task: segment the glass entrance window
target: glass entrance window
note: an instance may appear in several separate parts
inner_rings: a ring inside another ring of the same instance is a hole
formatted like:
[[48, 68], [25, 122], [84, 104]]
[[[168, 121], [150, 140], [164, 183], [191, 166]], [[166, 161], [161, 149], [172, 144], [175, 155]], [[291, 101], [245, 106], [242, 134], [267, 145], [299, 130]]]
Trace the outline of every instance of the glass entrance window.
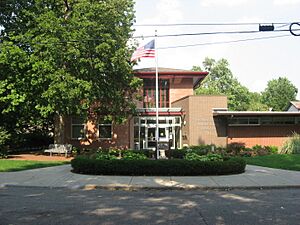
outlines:
[[[156, 118], [152, 116], [146, 117], [137, 117], [133, 120], [135, 121], [134, 128], [134, 137], [135, 149], [150, 149], [154, 150], [156, 146]], [[171, 149], [180, 148], [181, 146], [181, 118], [176, 116], [173, 117], [169, 116], [164, 117], [160, 116], [159, 119], [159, 128], [158, 130], [159, 142], [168, 143]]]
[[159, 137], [162, 138], [166, 138], [166, 129], [168, 128], [159, 128]]
[[148, 140], [151, 141], [155, 140], [156, 135], [155, 134], [156, 129], [154, 128], [148, 128]]

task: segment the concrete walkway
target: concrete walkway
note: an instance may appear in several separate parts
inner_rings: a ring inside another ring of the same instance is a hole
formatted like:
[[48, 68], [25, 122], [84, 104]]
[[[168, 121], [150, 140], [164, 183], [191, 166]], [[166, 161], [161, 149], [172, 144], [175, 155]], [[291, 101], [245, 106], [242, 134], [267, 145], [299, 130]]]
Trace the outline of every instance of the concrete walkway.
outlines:
[[260, 188], [300, 188], [300, 172], [283, 170], [254, 166], [247, 166], [245, 173], [236, 175], [216, 176], [166, 176], [162, 177], [156, 176], [99, 176], [75, 174], [71, 172], [71, 166], [69, 165], [60, 166], [15, 172], [0, 172], [0, 187], [11, 186], [17, 186], [63, 188], [77, 189], [81, 188], [86, 189], [102, 188], [109, 189], [122, 189], [126, 190], [145, 189], [214, 189], [247, 188], [251, 189]]

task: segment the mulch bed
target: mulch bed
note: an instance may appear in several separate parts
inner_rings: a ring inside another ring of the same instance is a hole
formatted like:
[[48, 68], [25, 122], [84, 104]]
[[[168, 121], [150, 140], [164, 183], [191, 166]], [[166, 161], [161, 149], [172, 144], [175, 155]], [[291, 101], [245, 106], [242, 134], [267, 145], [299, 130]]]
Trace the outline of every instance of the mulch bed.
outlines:
[[74, 158], [72, 157], [68, 157], [56, 155], [52, 156], [47, 155], [43, 155], [27, 154], [21, 154], [17, 155], [9, 155], [8, 160], [24, 160], [41, 161], [70, 161]]

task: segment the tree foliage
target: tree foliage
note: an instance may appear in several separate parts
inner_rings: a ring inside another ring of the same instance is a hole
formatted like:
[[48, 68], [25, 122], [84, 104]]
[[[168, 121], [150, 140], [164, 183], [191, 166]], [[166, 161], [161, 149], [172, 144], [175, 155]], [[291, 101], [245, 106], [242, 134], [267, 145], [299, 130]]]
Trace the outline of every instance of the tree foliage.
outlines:
[[100, 114], [124, 116], [131, 110], [134, 104], [131, 97], [139, 85], [139, 81], [133, 76], [132, 65], [128, 62], [132, 51], [126, 44], [132, 34], [132, 24], [134, 20], [133, 0], [125, 0], [96, 1], [90, 0], [55, 0], [51, 1], [39, 0], [6, 0], [0, 2], [0, 24], [3, 28], [0, 34], [0, 105], [1, 117], [5, 117], [8, 122], [12, 127], [39, 126], [47, 124], [54, 114], [60, 115], [83, 114], [92, 106], [94, 111]]
[[247, 110], [252, 111], [268, 111], [269, 109], [268, 105], [267, 105], [263, 103], [262, 102], [262, 97], [261, 93], [255, 92], [250, 92], [250, 101], [249, 106]]
[[[241, 85], [238, 81], [233, 75], [229, 68], [229, 64], [226, 59], [222, 59], [218, 61], [210, 58], [205, 58], [203, 65], [205, 69], [209, 74], [204, 80], [200, 87], [196, 91], [196, 95], [205, 94], [209, 95], [220, 94], [225, 94], [228, 98], [228, 106], [230, 110], [235, 110], [239, 111], [248, 109], [250, 101], [250, 92], [245, 86]], [[193, 69], [200, 69], [200, 67], [193, 67]]]
[[275, 111], [285, 111], [287, 107], [289, 104], [289, 102], [295, 100], [298, 90], [287, 78], [283, 77], [279, 77], [278, 79], [274, 79], [269, 81], [266, 88], [262, 93], [262, 102], [273, 109]]

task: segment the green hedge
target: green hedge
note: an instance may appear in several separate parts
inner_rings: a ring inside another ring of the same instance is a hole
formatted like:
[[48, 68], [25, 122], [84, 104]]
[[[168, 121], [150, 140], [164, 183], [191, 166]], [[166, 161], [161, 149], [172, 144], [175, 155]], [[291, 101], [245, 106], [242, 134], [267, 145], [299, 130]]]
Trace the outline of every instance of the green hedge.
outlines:
[[142, 160], [103, 160], [91, 159], [85, 156], [78, 156], [70, 162], [73, 168], [73, 172], [77, 173], [99, 175], [137, 175], [174, 176], [185, 176], [208, 175], [217, 175], [236, 174], [244, 172], [246, 164], [245, 160], [238, 158], [231, 158], [227, 160], [223, 161], [210, 161], [206, 162], [198, 161], [193, 161], [176, 159], [168, 160], [148, 160], [150, 159]]

